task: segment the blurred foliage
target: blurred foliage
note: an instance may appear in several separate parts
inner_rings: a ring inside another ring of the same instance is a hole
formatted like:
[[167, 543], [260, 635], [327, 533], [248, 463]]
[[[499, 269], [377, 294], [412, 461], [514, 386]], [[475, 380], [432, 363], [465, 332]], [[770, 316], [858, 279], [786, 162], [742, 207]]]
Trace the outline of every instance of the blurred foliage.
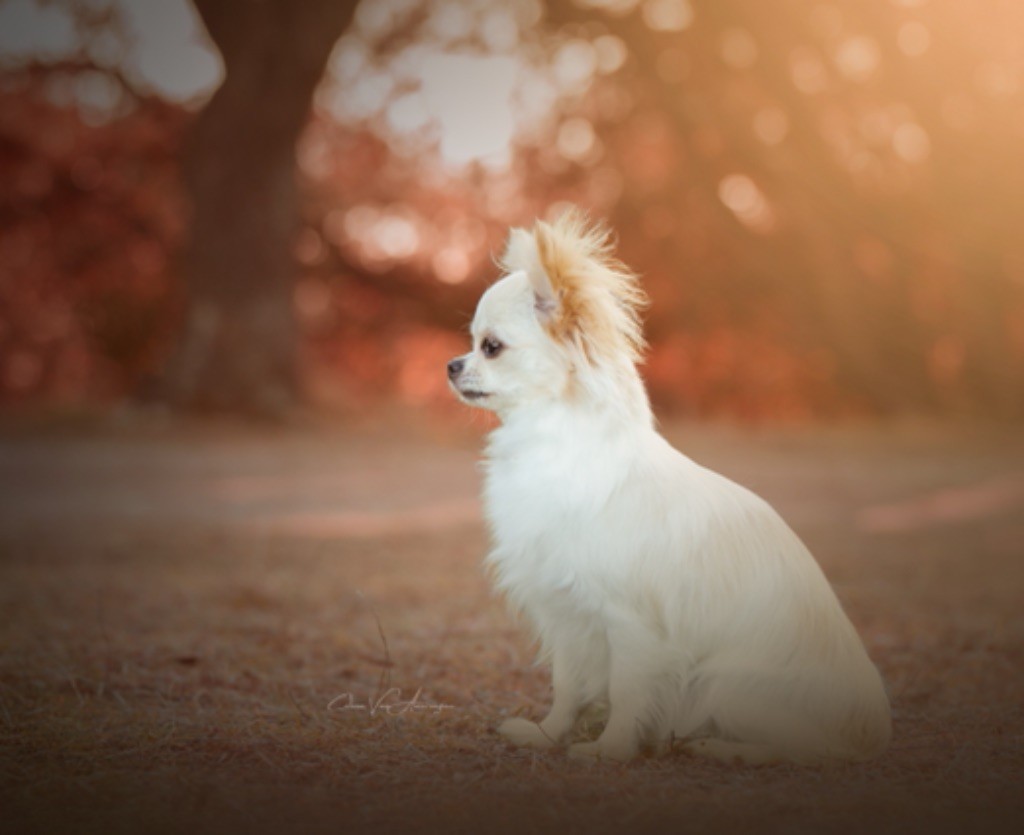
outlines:
[[181, 109], [155, 100], [141, 102], [124, 118], [105, 124], [88, 124], [72, 109], [51, 101], [72, 81], [63, 70], [48, 70], [9, 81], [0, 92], [0, 278], [0, 394], [8, 402], [55, 400], [68, 404], [120, 395], [157, 366], [171, 336], [175, 311], [180, 307], [172, 261], [181, 239], [183, 207], [179, 198], [176, 159], [186, 119]]
[[[303, 378], [310, 400], [358, 408], [393, 394], [413, 403], [445, 402], [444, 360], [465, 348], [465, 328], [507, 228], [576, 201], [613, 224], [624, 259], [643, 274], [653, 302], [647, 322], [652, 349], [646, 373], [658, 405], [690, 414], [775, 418], [900, 411], [1024, 417], [1024, 6], [1004, 0], [960, 4], [906, 0], [821, 2], [733, 0], [532, 0], [363, 0], [353, 25], [337, 45], [298, 153], [304, 198], [296, 242], [295, 308], [302, 333]], [[182, 142], [196, 106], [156, 93], [89, 44], [119, 26], [115, 7], [98, 16], [99, 3], [67, 3], [81, 26], [80, 49], [68, 57], [7, 61], [0, 90], [0, 393], [5, 401], [96, 400], [130, 392], [159, 370], [180, 319], [182, 283], [176, 267], [185, 213], [178, 176]]]

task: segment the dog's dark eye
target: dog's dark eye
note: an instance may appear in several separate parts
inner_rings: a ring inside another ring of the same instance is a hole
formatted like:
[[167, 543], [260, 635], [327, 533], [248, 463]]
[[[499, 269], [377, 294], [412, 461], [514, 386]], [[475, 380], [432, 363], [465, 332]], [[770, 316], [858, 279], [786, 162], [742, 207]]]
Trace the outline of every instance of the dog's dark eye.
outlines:
[[505, 346], [497, 340], [491, 337], [486, 337], [481, 341], [480, 348], [485, 357], [489, 359], [497, 357]]

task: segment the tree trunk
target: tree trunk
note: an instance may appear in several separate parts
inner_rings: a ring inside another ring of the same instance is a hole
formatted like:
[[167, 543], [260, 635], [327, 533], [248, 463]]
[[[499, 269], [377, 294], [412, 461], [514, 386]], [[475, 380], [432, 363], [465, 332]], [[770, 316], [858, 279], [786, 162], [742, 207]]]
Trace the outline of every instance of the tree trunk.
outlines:
[[311, 99], [333, 45], [352, 19], [356, 0], [196, 0], [195, 4], [224, 61], [226, 79], [197, 118], [184, 151], [183, 176], [191, 207], [189, 232], [182, 258], [189, 299], [182, 336], [166, 367], [163, 382], [163, 397], [175, 408], [225, 411], [280, 418], [294, 405], [297, 396], [296, 329], [292, 309], [294, 270], [291, 249], [297, 216], [295, 145], [307, 120]]

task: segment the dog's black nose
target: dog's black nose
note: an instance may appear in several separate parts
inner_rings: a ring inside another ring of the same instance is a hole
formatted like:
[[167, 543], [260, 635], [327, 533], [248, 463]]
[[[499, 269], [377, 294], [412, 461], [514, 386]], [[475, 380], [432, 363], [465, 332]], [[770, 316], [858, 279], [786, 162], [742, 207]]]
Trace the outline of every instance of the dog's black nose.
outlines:
[[463, 369], [465, 363], [463, 359], [457, 358], [450, 361], [447, 366], [447, 370], [449, 379], [454, 380]]

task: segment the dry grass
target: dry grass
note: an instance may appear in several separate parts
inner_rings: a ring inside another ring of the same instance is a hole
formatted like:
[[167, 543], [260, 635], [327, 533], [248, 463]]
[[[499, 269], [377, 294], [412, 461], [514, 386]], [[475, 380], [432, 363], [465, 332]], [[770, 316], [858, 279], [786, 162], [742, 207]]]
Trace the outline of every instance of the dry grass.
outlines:
[[7, 831], [578, 831], [661, 830], [884, 832], [927, 826], [936, 831], [1018, 831], [1024, 820], [1024, 629], [1024, 498], [981, 505], [964, 518], [910, 523], [906, 530], [872, 533], [857, 525], [858, 513], [884, 503], [891, 509], [944, 486], [982, 484], [1024, 470], [1024, 446], [1011, 438], [931, 430], [740, 434], [724, 430], [681, 430], [675, 438], [698, 458], [758, 488], [779, 506], [818, 554], [889, 682], [895, 708], [895, 740], [890, 753], [877, 762], [821, 769], [718, 766], [679, 755], [625, 765], [577, 765], [560, 753], [536, 754], [508, 749], [491, 731], [504, 714], [542, 714], [549, 686], [514, 624], [489, 594], [478, 567], [486, 538], [472, 511], [474, 441], [365, 432], [311, 437], [181, 429], [128, 437], [15, 433], [0, 447], [0, 612], [0, 802]]

